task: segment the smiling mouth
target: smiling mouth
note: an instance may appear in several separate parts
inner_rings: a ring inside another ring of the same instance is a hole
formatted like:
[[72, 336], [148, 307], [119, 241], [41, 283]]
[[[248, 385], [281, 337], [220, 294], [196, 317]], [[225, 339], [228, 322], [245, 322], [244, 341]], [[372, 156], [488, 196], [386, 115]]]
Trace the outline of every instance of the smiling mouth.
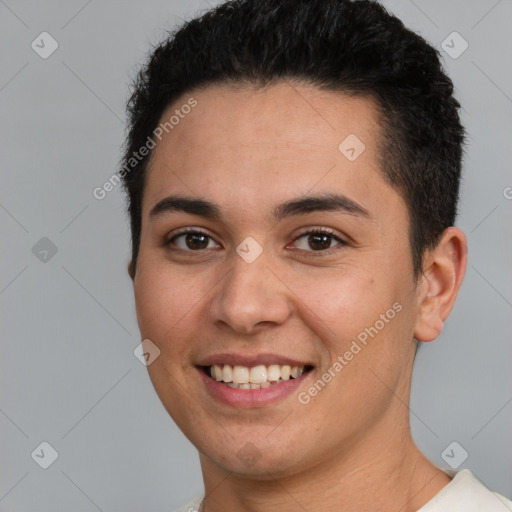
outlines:
[[215, 364], [210, 366], [200, 366], [207, 376], [220, 383], [232, 388], [249, 390], [266, 388], [272, 386], [294, 379], [312, 370], [312, 366], [268, 365], [259, 365], [251, 367], [236, 365], [233, 366], [228, 364], [220, 365]]

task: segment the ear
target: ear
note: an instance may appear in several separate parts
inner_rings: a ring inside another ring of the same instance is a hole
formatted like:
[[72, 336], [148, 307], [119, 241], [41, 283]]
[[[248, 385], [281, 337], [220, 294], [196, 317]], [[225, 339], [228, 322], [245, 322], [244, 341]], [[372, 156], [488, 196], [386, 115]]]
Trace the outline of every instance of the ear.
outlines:
[[130, 260], [128, 264], [127, 269], [129, 275], [133, 282], [135, 275], [135, 274], [133, 266], [133, 260]]
[[445, 230], [437, 246], [426, 254], [424, 259], [423, 280], [419, 286], [421, 290], [419, 309], [414, 334], [415, 338], [425, 342], [434, 340], [439, 336], [444, 326], [444, 322], [449, 315], [453, 306], [464, 277], [467, 261], [467, 241], [465, 235], [459, 228], [451, 227]]

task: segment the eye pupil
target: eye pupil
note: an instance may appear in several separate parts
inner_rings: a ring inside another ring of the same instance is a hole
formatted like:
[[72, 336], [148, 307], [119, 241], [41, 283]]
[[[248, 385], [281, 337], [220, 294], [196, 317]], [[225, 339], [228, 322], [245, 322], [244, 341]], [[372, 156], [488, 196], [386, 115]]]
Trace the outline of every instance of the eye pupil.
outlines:
[[309, 235], [308, 240], [310, 247], [314, 250], [318, 250], [329, 249], [331, 242], [331, 236], [326, 234], [313, 233]]
[[208, 245], [208, 236], [203, 234], [195, 233], [190, 233], [186, 235], [186, 244], [188, 248], [193, 249], [205, 249]]

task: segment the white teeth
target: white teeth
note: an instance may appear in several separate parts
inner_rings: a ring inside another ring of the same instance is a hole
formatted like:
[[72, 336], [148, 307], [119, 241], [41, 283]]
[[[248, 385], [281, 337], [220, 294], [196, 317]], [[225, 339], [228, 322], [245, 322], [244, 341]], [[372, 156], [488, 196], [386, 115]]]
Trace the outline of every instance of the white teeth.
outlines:
[[289, 380], [290, 376], [291, 367], [289, 365], [285, 365], [281, 367], [280, 372], [281, 379], [285, 380]]
[[296, 378], [303, 374], [303, 369], [304, 368], [295, 366], [291, 368], [291, 377]]
[[223, 366], [222, 373], [222, 380], [227, 383], [229, 382], [233, 382], [233, 369], [231, 365], [225, 365]]
[[213, 365], [213, 378], [218, 381], [224, 380], [223, 379], [223, 372], [219, 365]]
[[264, 365], [261, 365], [253, 367], [250, 370], [249, 379], [251, 383], [259, 384], [268, 380], [267, 377], [267, 369]]
[[269, 365], [267, 369], [267, 380], [270, 381], [278, 381], [281, 376], [281, 367], [278, 365]]
[[268, 366], [262, 365], [258, 365], [250, 368], [242, 365], [236, 365], [232, 366], [227, 364], [221, 365], [215, 364], [209, 367], [209, 375], [216, 381], [223, 382], [231, 388], [246, 389], [256, 389], [265, 388], [290, 379], [299, 377], [303, 374], [305, 367], [301, 366], [280, 365], [274, 364]]
[[249, 370], [247, 367], [243, 366], [235, 365], [233, 368], [233, 382], [238, 384], [247, 383], [249, 382]]

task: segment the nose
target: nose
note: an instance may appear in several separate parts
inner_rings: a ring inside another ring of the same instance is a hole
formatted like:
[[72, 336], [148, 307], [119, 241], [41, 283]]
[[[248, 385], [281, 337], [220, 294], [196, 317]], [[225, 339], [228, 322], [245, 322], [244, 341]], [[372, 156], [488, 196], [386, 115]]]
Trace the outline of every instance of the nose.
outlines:
[[214, 296], [210, 308], [213, 322], [218, 326], [242, 334], [249, 334], [257, 332], [263, 328], [280, 325], [286, 322], [292, 313], [292, 302], [288, 294], [289, 290], [275, 270], [271, 270], [268, 259], [263, 254], [254, 261], [249, 264], [236, 254], [233, 257], [233, 264]]

